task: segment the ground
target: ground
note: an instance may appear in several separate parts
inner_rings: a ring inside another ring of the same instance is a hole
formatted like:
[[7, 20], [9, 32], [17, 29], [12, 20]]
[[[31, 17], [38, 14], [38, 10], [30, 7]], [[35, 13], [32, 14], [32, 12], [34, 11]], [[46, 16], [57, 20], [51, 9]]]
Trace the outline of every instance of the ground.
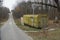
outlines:
[[35, 40], [60, 40], [60, 28], [58, 29], [57, 29], [53, 31], [47, 31], [45, 34], [42, 30], [42, 32], [25, 32]]
[[[47, 28], [49, 29], [46, 30], [45, 31], [43, 30], [42, 30], [31, 28], [25, 26], [21, 26], [20, 22], [19, 21], [21, 20], [15, 20], [15, 21], [18, 26], [19, 27], [24, 30], [27, 30], [27, 32], [25, 32], [35, 40], [60, 40], [60, 23], [53, 23], [53, 20], [49, 20], [49, 22], [47, 23], [49, 23]], [[49, 28], [50, 30], [51, 28], [54, 29], [56, 29], [52, 31], [52, 29], [50, 32]], [[47, 30], [48, 30], [49, 30], [48, 32]], [[33, 33], [33, 31], [34, 31], [34, 32]], [[35, 31], [36, 31], [36, 32], [35, 33]]]
[[15, 19], [16, 25], [23, 30], [28, 31], [39, 31], [41, 29], [32, 28], [27, 26], [21, 25], [20, 20], [19, 19]]
[[9, 19], [2, 19], [0, 22], [0, 28], [4, 23], [5, 22]]
[[1, 40], [34, 40], [29, 36], [22, 30], [18, 28], [14, 21], [12, 14], [10, 12], [9, 18], [0, 29], [0, 31], [1, 35], [0, 33], [1, 37], [0, 35]]
[[3, 25], [1, 24], [0, 24], [1, 27]]

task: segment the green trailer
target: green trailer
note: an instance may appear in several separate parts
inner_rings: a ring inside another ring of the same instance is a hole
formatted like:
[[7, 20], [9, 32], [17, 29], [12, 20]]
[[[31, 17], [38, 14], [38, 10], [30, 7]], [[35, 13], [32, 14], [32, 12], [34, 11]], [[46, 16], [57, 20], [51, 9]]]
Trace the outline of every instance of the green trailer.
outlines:
[[34, 15], [23, 15], [23, 18], [24, 24], [32, 27], [39, 28], [46, 27], [48, 24], [48, 15], [46, 14], [38, 14]]

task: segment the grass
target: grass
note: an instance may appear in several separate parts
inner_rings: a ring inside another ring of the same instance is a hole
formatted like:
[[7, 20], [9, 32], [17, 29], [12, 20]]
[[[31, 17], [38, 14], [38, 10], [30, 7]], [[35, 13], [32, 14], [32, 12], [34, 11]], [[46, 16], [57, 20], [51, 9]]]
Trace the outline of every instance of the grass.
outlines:
[[20, 21], [17, 19], [15, 19], [16, 25], [21, 29], [25, 31], [39, 31], [40, 29], [33, 28], [28, 26], [21, 25]]
[[25, 32], [35, 40], [60, 40], [60, 28], [59, 28], [54, 31], [49, 31], [45, 33], [43, 31], [41, 32]]
[[44, 33], [44, 30], [37, 29], [28, 27], [29, 26], [25, 26], [21, 25], [20, 21], [19, 20], [15, 20], [16, 23], [20, 29], [27, 31], [39, 31], [37, 32], [26, 32], [27, 34], [33, 38], [33, 40], [60, 40], [60, 27], [59, 29], [60, 25], [60, 22], [59, 25], [55, 26], [56, 25], [51, 22], [48, 23], [50, 23], [49, 26], [50, 28], [53, 27], [55, 28], [56, 26], [56, 30], [52, 31], [47, 31], [47, 29]]
[[4, 23], [2, 22], [5, 22], [9, 19], [1, 19], [0, 24], [0, 28]]
[[3, 24], [0, 24], [0, 28], [2, 25]]

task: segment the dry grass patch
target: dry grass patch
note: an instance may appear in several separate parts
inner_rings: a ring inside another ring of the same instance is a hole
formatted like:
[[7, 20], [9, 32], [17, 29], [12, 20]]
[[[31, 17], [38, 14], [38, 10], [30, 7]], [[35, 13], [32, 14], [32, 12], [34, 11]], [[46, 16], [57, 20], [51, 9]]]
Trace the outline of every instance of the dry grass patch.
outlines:
[[49, 31], [45, 33], [43, 31], [41, 32], [25, 32], [35, 40], [60, 40], [60, 29], [57, 29], [53, 31]]

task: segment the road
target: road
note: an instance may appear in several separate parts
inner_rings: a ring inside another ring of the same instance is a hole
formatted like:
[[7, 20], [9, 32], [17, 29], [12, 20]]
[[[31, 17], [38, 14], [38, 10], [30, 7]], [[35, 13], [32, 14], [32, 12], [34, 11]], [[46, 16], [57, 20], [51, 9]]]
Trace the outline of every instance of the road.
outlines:
[[11, 12], [9, 15], [9, 19], [8, 20], [2, 27], [0, 31], [1, 31], [1, 37], [0, 35], [1, 39], [2, 40], [31, 40], [33, 39], [24, 32], [24, 31], [17, 27], [17, 26], [14, 21], [12, 14]]

